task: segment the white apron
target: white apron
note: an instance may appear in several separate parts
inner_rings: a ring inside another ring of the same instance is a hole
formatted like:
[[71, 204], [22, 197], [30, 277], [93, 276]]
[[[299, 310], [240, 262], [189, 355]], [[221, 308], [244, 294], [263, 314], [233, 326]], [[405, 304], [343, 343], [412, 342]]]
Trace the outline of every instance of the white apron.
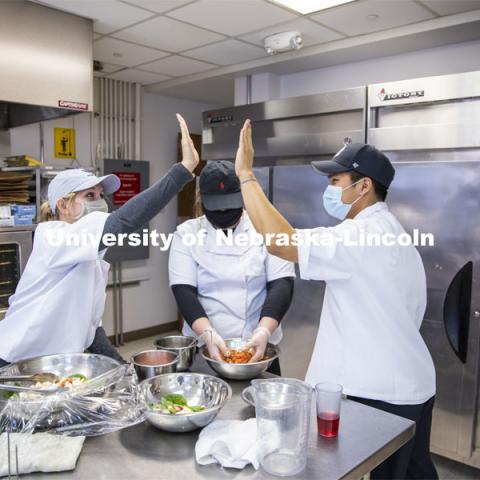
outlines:
[[[199, 300], [205, 310], [211, 324], [223, 338], [249, 337], [258, 325], [261, 311], [267, 295], [266, 286], [268, 282], [278, 278], [295, 276], [293, 264], [269, 255], [264, 246], [256, 246], [218, 245], [216, 241], [217, 230], [203, 217], [187, 221], [178, 227], [171, 249], [169, 262], [170, 284], [189, 284], [197, 287]], [[181, 237], [187, 233], [198, 234], [199, 230], [206, 230], [205, 245], [184, 246]], [[233, 237], [253, 229], [248, 216], [244, 213], [239, 224], [233, 232]], [[270, 342], [278, 344], [282, 337], [281, 326], [272, 335]], [[184, 335], [195, 335], [190, 326], [185, 322], [183, 330]]]

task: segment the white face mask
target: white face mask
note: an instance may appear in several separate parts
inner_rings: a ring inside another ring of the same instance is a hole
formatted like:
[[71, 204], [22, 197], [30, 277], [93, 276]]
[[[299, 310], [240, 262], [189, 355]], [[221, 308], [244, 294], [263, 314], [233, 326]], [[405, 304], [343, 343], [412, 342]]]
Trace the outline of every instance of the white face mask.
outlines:
[[76, 216], [74, 218], [75, 221], [92, 212], [97, 212], [95, 211], [101, 212], [108, 213], [108, 205], [104, 199], [97, 199], [99, 200], [83, 202], [78, 202], [81, 206], [81, 212]]
[[364, 179], [362, 178], [356, 182], [342, 189], [342, 188], [338, 186], [328, 185], [323, 195], [323, 201], [324, 207], [328, 214], [340, 220], [344, 220], [354, 204], [364, 195], [362, 193], [355, 201], [350, 204], [345, 204], [341, 199], [343, 191], [347, 190], [358, 183]]

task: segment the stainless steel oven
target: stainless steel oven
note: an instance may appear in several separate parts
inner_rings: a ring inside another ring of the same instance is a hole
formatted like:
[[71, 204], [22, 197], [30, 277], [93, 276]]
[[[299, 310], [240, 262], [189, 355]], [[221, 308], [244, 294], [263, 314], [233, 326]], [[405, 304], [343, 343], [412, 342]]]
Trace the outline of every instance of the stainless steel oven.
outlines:
[[0, 320], [3, 319], [8, 308], [8, 299], [14, 293], [32, 250], [33, 242], [33, 234], [34, 226], [27, 226], [23, 227], [0, 227]]

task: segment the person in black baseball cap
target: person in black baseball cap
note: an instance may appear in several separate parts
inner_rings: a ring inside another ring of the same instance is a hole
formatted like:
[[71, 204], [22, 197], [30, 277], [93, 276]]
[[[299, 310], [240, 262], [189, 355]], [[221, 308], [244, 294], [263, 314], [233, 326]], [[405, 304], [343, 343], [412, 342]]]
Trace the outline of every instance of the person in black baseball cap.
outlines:
[[[198, 336], [200, 342], [206, 344], [211, 358], [220, 360], [228, 351], [224, 339], [241, 338], [247, 340], [246, 349], [251, 348], [254, 353], [250, 361], [254, 362], [263, 358], [268, 343], [278, 344], [282, 337], [280, 323], [290, 304], [293, 292], [294, 267], [292, 263], [269, 255], [264, 246], [247, 246], [239, 244], [234, 240], [255, 232], [244, 209], [240, 184], [232, 161], [209, 161], [202, 170], [199, 180], [199, 194], [204, 215], [199, 216], [178, 226], [170, 249], [169, 266], [169, 278], [171, 287], [179, 309], [185, 321], [183, 328], [184, 336]], [[186, 233], [197, 235], [203, 231], [206, 239], [201, 244], [193, 246], [186, 245], [184, 240]], [[269, 368], [270, 372], [280, 375], [280, 364], [276, 358]], [[232, 244], [218, 243], [223, 231]]]
[[315, 171], [330, 178], [330, 183], [323, 196], [324, 207], [330, 215], [341, 220], [348, 218], [352, 218], [368, 204], [385, 200], [389, 186], [393, 180], [395, 171], [387, 156], [373, 146], [360, 143], [348, 143], [329, 161], [315, 161], [311, 163]]
[[[424, 266], [411, 237], [404, 243], [406, 232], [384, 200], [394, 177], [394, 169], [387, 156], [372, 146], [359, 143], [346, 144], [330, 161], [313, 161], [312, 166], [318, 173], [328, 176], [329, 184], [322, 197], [327, 213], [343, 221], [333, 227], [296, 228], [270, 203], [256, 180], [253, 168], [253, 149], [251, 125], [247, 119], [241, 131], [235, 166], [240, 181], [245, 208], [257, 232], [264, 237], [270, 254], [298, 263], [300, 277], [304, 280], [325, 281], [326, 287], [317, 337], [305, 379], [312, 386], [321, 383], [335, 383], [343, 386], [343, 392], [352, 400], [416, 421], [415, 436], [400, 449], [371, 471], [371, 480], [404, 478], [439, 479], [430, 454], [430, 434], [436, 389], [434, 364], [420, 331], [426, 308], [427, 293]], [[291, 198], [296, 211], [303, 213], [301, 199]], [[371, 244], [366, 238], [376, 238]]]
[[207, 163], [201, 173], [199, 181], [199, 187], [203, 209], [204, 213], [211, 224], [218, 228], [227, 229], [237, 224], [242, 216], [243, 210], [243, 201], [240, 187], [240, 183], [236, 175], [233, 163], [229, 161], [213, 161]]

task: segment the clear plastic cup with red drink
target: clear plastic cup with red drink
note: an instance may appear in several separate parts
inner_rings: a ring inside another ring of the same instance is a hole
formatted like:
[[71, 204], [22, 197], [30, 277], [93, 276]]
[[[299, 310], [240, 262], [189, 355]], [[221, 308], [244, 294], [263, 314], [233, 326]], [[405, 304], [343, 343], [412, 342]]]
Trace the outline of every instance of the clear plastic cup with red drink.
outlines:
[[340, 408], [343, 389], [341, 385], [330, 383], [320, 383], [315, 386], [316, 398], [316, 403], [318, 434], [324, 437], [336, 437], [338, 434], [340, 418]]

